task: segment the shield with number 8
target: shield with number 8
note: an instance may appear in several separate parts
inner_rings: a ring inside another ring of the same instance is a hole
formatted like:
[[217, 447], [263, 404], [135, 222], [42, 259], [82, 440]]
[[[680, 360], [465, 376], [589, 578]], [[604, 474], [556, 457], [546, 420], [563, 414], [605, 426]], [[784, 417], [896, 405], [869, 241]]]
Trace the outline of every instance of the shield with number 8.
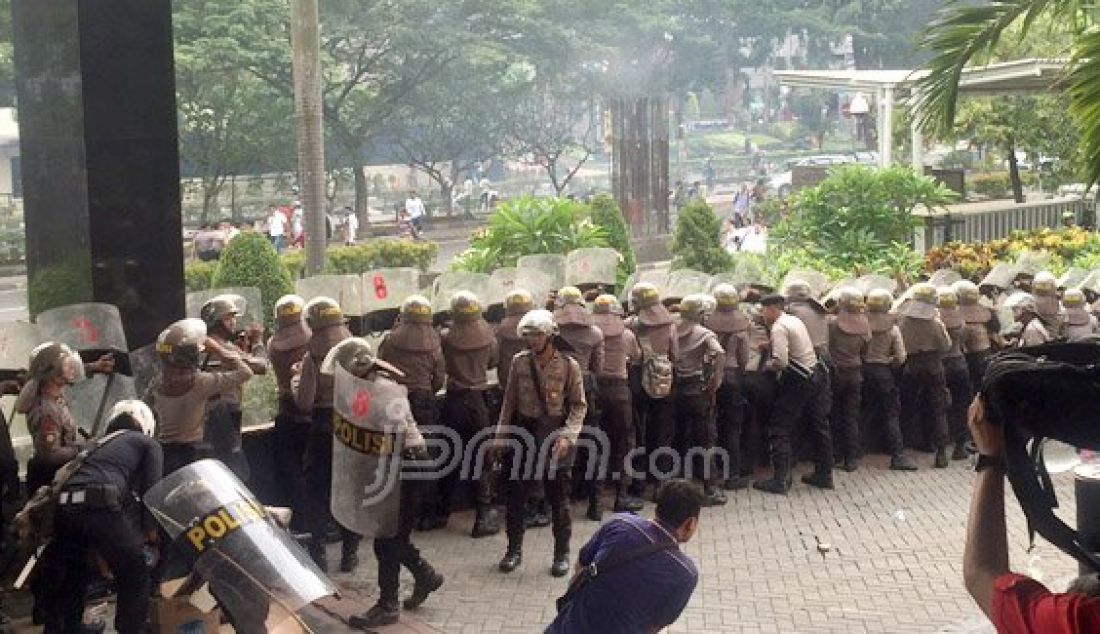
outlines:
[[616, 250], [608, 248], [583, 248], [570, 251], [566, 257], [566, 284], [578, 287], [583, 290], [597, 286], [613, 287], [616, 281], [617, 267], [620, 260], [620, 255]]

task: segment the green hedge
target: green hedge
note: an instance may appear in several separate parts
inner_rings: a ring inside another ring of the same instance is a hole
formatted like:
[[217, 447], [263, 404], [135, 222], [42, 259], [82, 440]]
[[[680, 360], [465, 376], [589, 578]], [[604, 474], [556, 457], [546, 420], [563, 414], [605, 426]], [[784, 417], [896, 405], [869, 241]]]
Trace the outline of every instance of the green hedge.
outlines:
[[721, 243], [721, 222], [707, 203], [696, 199], [683, 208], [678, 217], [671, 245], [671, 250], [674, 257], [672, 267], [693, 269], [711, 274], [715, 274], [731, 270], [734, 261]]
[[[1010, 177], [1007, 171], [982, 173], [971, 177], [966, 182], [966, 186], [969, 191], [994, 199], [1011, 197], [1012, 193]], [[1038, 184], [1038, 176], [1030, 172], [1021, 172], [1020, 176], [1023, 187], [1030, 187]]]
[[273, 311], [275, 303], [279, 298], [294, 291], [294, 286], [288, 271], [282, 263], [276, 250], [266, 236], [253, 232], [246, 232], [235, 237], [226, 247], [221, 254], [211, 280], [211, 288], [240, 287], [257, 287], [261, 292], [265, 322], [269, 327], [273, 326]]
[[185, 279], [185, 287], [187, 292], [207, 290], [211, 288], [212, 280], [217, 265], [217, 261], [204, 262], [196, 260], [186, 264], [184, 269]]
[[608, 246], [618, 251], [622, 258], [617, 270], [617, 283], [620, 287], [630, 274], [634, 273], [636, 266], [636, 258], [629, 240], [629, 231], [619, 205], [610, 195], [602, 194], [594, 199], [590, 205], [592, 222], [606, 232]]

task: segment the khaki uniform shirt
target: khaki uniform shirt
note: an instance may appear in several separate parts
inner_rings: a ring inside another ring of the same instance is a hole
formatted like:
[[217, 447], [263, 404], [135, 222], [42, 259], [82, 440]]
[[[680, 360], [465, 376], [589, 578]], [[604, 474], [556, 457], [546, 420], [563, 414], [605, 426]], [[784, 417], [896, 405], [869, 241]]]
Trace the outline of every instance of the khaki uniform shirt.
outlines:
[[535, 356], [529, 353], [517, 355], [513, 360], [502, 403], [498, 427], [513, 425], [515, 416], [531, 419], [538, 419], [545, 413], [531, 376], [531, 363], [536, 362], [535, 376], [540, 382], [546, 406], [545, 414], [552, 418], [564, 418], [563, 426], [567, 429], [566, 437], [576, 442], [588, 408], [584, 393], [581, 368], [577, 362], [559, 351], [555, 351], [554, 355], [544, 367], [538, 363]]
[[1024, 328], [1018, 341], [1017, 347], [1023, 347], [1039, 345], [1049, 342], [1052, 338], [1048, 330], [1039, 318], [1032, 318]]
[[848, 369], [857, 369], [861, 367], [863, 358], [869, 346], [870, 336], [855, 335], [843, 331], [835, 319], [828, 322], [830, 356], [837, 368]]
[[27, 415], [27, 426], [32, 438], [35, 458], [45, 464], [53, 466], [61, 466], [76, 456], [81, 448], [77, 428], [70, 411], [63, 398], [54, 399], [39, 395]]
[[787, 368], [794, 360], [807, 369], [813, 369], [817, 364], [817, 355], [807, 329], [802, 320], [788, 313], [783, 313], [770, 327], [771, 356], [767, 366], [771, 369], [779, 371]]
[[933, 352], [941, 355], [947, 352], [951, 346], [951, 340], [943, 323], [938, 317], [926, 320], [903, 316], [899, 320], [898, 327], [902, 336], [907, 355], [911, 356], [916, 354]]
[[406, 375], [402, 382], [411, 390], [431, 391], [434, 395], [443, 385], [445, 374], [445, 367], [443, 355], [441, 349], [430, 351], [410, 351], [399, 348], [391, 343], [388, 336], [379, 344], [378, 353], [379, 358], [393, 365]]
[[888, 330], [872, 333], [872, 338], [865, 351], [863, 362], [869, 364], [885, 364], [897, 367], [905, 363], [907, 354], [900, 330], [896, 324]]
[[187, 393], [177, 396], [169, 396], [161, 393], [156, 381], [150, 388], [145, 400], [158, 416], [157, 438], [163, 443], [191, 444], [200, 442], [203, 438], [206, 408], [211, 397], [239, 389], [252, 375], [252, 371], [236, 353], [222, 359], [224, 370], [220, 372], [206, 372], [196, 371], [193, 387]]

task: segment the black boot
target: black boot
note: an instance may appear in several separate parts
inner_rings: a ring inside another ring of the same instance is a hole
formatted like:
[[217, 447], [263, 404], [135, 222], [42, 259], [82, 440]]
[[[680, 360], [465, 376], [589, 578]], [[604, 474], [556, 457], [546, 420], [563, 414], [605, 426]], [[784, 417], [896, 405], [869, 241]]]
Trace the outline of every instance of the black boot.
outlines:
[[429, 594], [439, 589], [444, 584], [444, 577], [433, 569], [429, 563], [420, 557], [410, 568], [414, 577], [414, 586], [412, 594], [404, 601], [403, 606], [406, 610], [414, 610], [424, 603]]
[[567, 546], [559, 547], [556, 543], [554, 551], [554, 555], [551, 570], [552, 576], [557, 577], [565, 576], [569, 571], [569, 550]]
[[856, 471], [859, 467], [859, 463], [858, 459], [854, 458], [845, 458], [841, 466], [843, 470], [850, 473]]
[[904, 456], [900, 454], [891, 457], [890, 468], [891, 470], [904, 471], [915, 471], [918, 469], [917, 465], [912, 462]]
[[363, 629], [391, 625], [398, 623], [400, 615], [399, 606], [395, 603], [384, 603], [380, 601], [373, 606], [366, 612], [360, 615], [355, 615], [351, 616], [348, 622], [349, 626], [356, 629]]
[[340, 571], [343, 573], [349, 573], [354, 572], [359, 563], [358, 552], [360, 536], [351, 534], [353, 535], [345, 535], [342, 542], [342, 552], [340, 564]]
[[774, 494], [786, 495], [789, 491], [791, 487], [790, 461], [789, 457], [782, 456], [778, 456], [773, 459], [774, 467], [774, 474], [772, 478], [768, 480], [754, 482], [753, 486], [755, 489]]
[[949, 464], [948, 456], [946, 446], [937, 448], [934, 463], [935, 468], [946, 468]]
[[500, 525], [499, 516], [496, 510], [490, 506], [486, 505], [479, 505], [476, 512], [476, 518], [471, 535], [475, 538], [485, 537], [497, 534], [500, 530]]
[[823, 489], [834, 489], [834, 483], [831, 471], [824, 471], [816, 470], [811, 474], [806, 474], [802, 476], [801, 481], [808, 485]]
[[504, 556], [498, 566], [499, 570], [504, 573], [512, 573], [522, 562], [522, 552], [520, 546], [510, 544]]
[[634, 513], [643, 509], [644, 505], [643, 501], [639, 498], [631, 494], [629, 485], [620, 485], [617, 492], [613, 509], [615, 513], [626, 512], [630, 512]]
[[748, 488], [752, 484], [752, 480], [750, 476], [744, 476], [738, 475], [725, 481], [723, 488], [728, 491], [734, 491]]
[[309, 544], [308, 549], [308, 554], [320, 570], [325, 573], [328, 573], [327, 555], [325, 546], [322, 540], [312, 539]]
[[598, 493], [594, 492], [589, 494], [589, 502], [586, 514], [587, 519], [591, 521], [598, 522], [602, 521], [602, 509]]
[[422, 531], [430, 531], [446, 527], [448, 520], [448, 515], [434, 514], [426, 514], [420, 517], [417, 526], [417, 530]]
[[954, 447], [953, 451], [951, 455], [951, 460], [957, 461], [964, 460], [968, 458], [968, 453], [966, 449], [965, 442], [957, 442]]
[[725, 505], [728, 501], [727, 497], [720, 488], [708, 482], [704, 487], [704, 495], [703, 506], [718, 506]]

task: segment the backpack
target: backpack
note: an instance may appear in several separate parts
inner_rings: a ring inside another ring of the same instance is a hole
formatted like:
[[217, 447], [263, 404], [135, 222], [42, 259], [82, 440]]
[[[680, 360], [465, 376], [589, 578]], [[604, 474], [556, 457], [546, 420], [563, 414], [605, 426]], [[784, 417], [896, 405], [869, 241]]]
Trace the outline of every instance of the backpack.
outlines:
[[14, 517], [13, 522], [20, 544], [34, 551], [53, 539], [55, 526], [54, 522], [60, 494], [67, 482], [80, 468], [91, 453], [128, 430], [119, 430], [99, 439], [80, 453], [56, 472], [50, 485], [41, 486], [31, 497]]
[[667, 353], [656, 353], [647, 338], [643, 336], [638, 337], [639, 344], [643, 351], [643, 360], [641, 378], [641, 386], [645, 393], [652, 398], [657, 399], [665, 398], [671, 395], [674, 370], [673, 365]]

